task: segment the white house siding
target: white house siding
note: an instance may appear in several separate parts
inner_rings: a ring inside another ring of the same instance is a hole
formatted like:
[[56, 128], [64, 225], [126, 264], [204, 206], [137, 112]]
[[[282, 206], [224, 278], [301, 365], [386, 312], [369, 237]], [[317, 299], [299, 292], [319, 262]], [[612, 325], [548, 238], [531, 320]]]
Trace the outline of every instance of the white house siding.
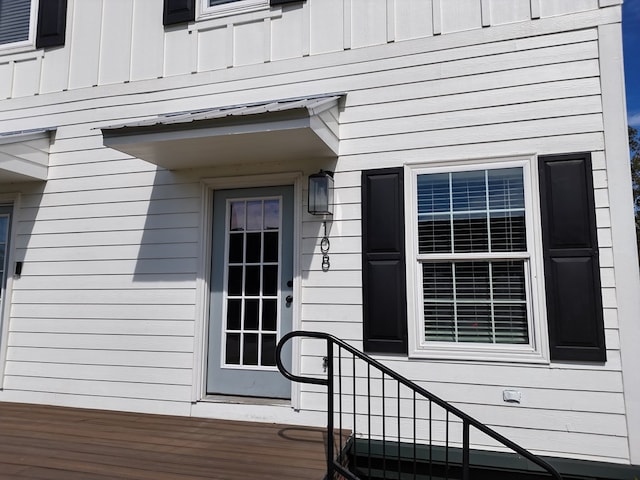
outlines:
[[[300, 231], [300, 304], [298, 328], [329, 331], [357, 346], [362, 346], [360, 170], [422, 162], [517, 155], [592, 152], [608, 361], [604, 364], [520, 364], [383, 358], [387, 364], [527, 447], [544, 454], [626, 463], [630, 461], [620, 347], [616, 276], [611, 225], [608, 172], [601, 91], [598, 25], [620, 23], [620, 9], [595, 0], [458, 0], [308, 0], [304, 4], [162, 29], [160, 0], [71, 0], [66, 47], [0, 57], [0, 97], [15, 97], [0, 103], [0, 132], [55, 127], [47, 183], [1, 185], [0, 193], [17, 192], [14, 261], [25, 261], [22, 276], [11, 281], [11, 309], [2, 338], [6, 356], [0, 399], [168, 413], [230, 415], [241, 409], [247, 418], [264, 418], [264, 407], [190, 404], [200, 398], [203, 320], [202, 213], [202, 178], [295, 171], [308, 175], [328, 166], [336, 171], [336, 213], [329, 224], [331, 271], [321, 272], [320, 222], [302, 211]], [[170, 172], [104, 147], [99, 127], [166, 113], [330, 92], [348, 92], [340, 119], [340, 153], [337, 162], [307, 161], [225, 166]], [[303, 385], [297, 402], [302, 415], [281, 406], [271, 419], [319, 421], [324, 402], [323, 390]], [[302, 373], [321, 373], [322, 351], [305, 343], [301, 363]], [[522, 391], [522, 404], [510, 407], [501, 400], [505, 387]]]
[[[4, 387], [4, 393], [10, 397], [17, 391], [32, 391], [29, 395], [15, 398], [49, 401], [57, 396], [58, 403], [113, 408], [189, 412], [184, 402], [190, 397], [194, 330], [196, 253], [199, 239], [199, 192], [197, 184], [180, 184], [169, 172], [158, 172], [152, 165], [103, 148], [101, 136], [85, 127], [60, 127], [52, 151], [49, 178], [46, 184], [35, 184], [23, 189], [17, 227], [16, 258], [28, 266], [22, 278], [14, 282]], [[136, 406], [142, 399], [157, 398], [158, 405]]]
[[374, 0], [337, 0], [307, 1], [301, 6], [281, 7], [245, 14], [199, 21], [186, 27], [171, 27], [165, 30], [162, 25], [162, 0], [69, 0], [69, 6], [66, 47], [44, 51], [38, 50], [0, 57], [0, 98], [22, 97], [100, 85], [116, 84], [176, 75], [183, 75], [232, 67], [334, 52], [463, 31], [476, 30], [483, 27], [519, 23], [521, 27], [537, 29], [537, 25], [521, 23], [533, 19], [555, 17], [580, 12], [582, 16], [597, 15], [598, 4], [609, 5], [621, 2], [600, 0]]

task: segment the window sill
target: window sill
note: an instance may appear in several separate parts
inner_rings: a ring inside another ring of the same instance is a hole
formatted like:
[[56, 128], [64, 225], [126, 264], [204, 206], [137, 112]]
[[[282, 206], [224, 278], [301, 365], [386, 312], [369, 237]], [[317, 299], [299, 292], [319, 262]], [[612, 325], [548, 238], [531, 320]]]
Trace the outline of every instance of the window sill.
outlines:
[[524, 348], [520, 349], [514, 348], [513, 349], [505, 348], [498, 349], [493, 346], [484, 347], [475, 348], [435, 347], [420, 349], [415, 349], [409, 353], [409, 359], [426, 360], [465, 361], [484, 362], [544, 364], [548, 365], [549, 361], [547, 357], [540, 352]]
[[[12, 55], [33, 53], [42, 51], [42, 49], [36, 49], [35, 43], [31, 42], [21, 42], [18, 44], [0, 45], [0, 57]], [[14, 59], [19, 60], [25, 59], [21, 57]]]
[[250, 10], [237, 11], [232, 13], [220, 14], [201, 14], [197, 17], [195, 22], [189, 23], [188, 31], [192, 32], [203, 32], [222, 27], [226, 27], [261, 21], [268, 19], [272, 20], [281, 17], [282, 13], [281, 8], [270, 8], [268, 6], [257, 7]]
[[265, 0], [243, 0], [238, 2], [210, 7], [205, 7], [203, 6], [196, 19], [196, 21], [201, 21], [211, 19], [223, 18], [230, 16], [256, 12], [269, 9], [269, 2]]

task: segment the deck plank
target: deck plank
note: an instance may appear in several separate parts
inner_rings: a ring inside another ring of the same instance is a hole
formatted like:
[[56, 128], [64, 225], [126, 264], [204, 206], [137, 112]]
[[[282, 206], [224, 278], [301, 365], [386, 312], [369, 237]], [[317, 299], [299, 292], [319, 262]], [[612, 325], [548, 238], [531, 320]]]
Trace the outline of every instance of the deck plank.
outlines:
[[117, 412], [0, 402], [0, 479], [41, 480], [104, 480], [108, 479], [155, 480], [253, 479], [276, 480], [322, 480], [325, 473], [325, 435], [324, 430], [310, 427]]

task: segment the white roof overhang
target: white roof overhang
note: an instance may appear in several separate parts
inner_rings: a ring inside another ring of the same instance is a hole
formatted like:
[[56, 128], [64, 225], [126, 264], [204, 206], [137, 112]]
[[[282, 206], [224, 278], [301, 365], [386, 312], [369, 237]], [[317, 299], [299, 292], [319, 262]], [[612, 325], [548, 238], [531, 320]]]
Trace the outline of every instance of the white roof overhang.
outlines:
[[104, 145], [171, 170], [218, 165], [228, 163], [252, 163], [307, 158], [338, 157], [338, 120], [340, 93], [317, 96], [222, 107], [163, 115], [146, 120], [102, 127]]
[[50, 130], [46, 129], [31, 130], [5, 133], [0, 134], [0, 183], [47, 180], [49, 162]]

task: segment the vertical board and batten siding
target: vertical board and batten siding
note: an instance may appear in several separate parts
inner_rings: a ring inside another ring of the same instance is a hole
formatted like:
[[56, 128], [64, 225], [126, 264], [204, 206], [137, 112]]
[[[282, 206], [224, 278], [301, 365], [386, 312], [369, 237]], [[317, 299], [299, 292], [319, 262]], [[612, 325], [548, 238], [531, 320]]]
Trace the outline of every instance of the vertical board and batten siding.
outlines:
[[442, 0], [308, 0], [299, 4], [287, 5], [241, 15], [197, 21], [188, 25], [164, 27], [162, 23], [163, 0], [68, 0], [66, 43], [64, 47], [5, 55], [0, 51], [0, 98], [10, 98], [112, 84], [119, 84], [162, 77], [225, 69], [230, 67], [291, 59], [457, 32], [582, 12], [587, 13], [598, 10], [598, 0], [573, 0], [569, 3], [546, 0], [460, 0], [453, 2]]
[[[591, 152], [592, 157], [607, 347], [607, 363], [534, 365], [384, 359], [390, 366], [530, 448], [552, 455], [629, 462], [622, 385], [599, 72], [597, 23], [617, 21], [617, 8], [597, 10], [598, 0], [555, 2], [547, 0], [463, 0], [454, 7], [447, 1], [309, 0], [303, 4], [163, 29], [161, 0], [71, 0], [66, 47], [0, 59], [0, 97], [21, 97], [0, 105], [0, 130], [11, 131], [31, 126], [58, 126], [50, 156], [49, 180], [45, 183], [10, 187], [22, 193], [17, 218], [16, 259], [24, 262], [22, 277], [14, 281], [2, 399], [188, 414], [190, 410], [198, 306], [197, 281], [200, 246], [201, 177], [301, 170], [311, 174], [324, 164], [315, 161], [223, 167], [171, 173], [102, 146], [102, 137], [93, 128], [162, 113], [337, 91], [348, 92], [340, 119], [340, 155], [335, 167], [336, 213], [329, 223], [331, 271], [321, 272], [320, 221], [303, 212], [301, 236], [301, 328], [326, 330], [362, 348], [361, 170], [401, 166], [406, 162], [425, 162], [511, 155]], [[322, 352], [309, 342], [302, 351], [302, 373], [322, 373]], [[321, 410], [325, 395], [317, 388], [303, 386], [299, 405], [303, 411]], [[502, 403], [502, 389], [521, 389], [524, 399], [518, 407]], [[258, 42], [265, 48], [248, 48]]]

